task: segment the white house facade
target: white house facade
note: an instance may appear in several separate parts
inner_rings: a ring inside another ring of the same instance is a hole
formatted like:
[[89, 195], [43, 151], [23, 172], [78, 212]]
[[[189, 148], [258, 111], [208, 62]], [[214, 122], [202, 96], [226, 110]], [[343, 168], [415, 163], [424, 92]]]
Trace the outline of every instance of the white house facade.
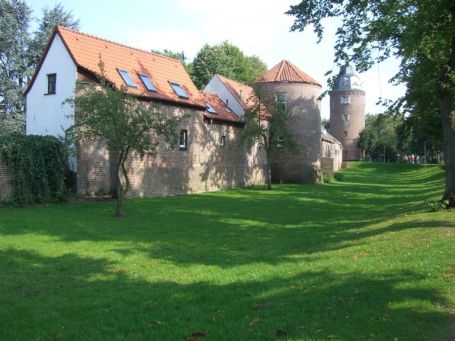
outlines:
[[66, 99], [73, 98], [77, 76], [77, 67], [61, 38], [59, 34], [55, 34], [53, 39], [48, 48], [46, 55], [36, 73], [30, 87], [26, 93], [26, 134], [44, 135], [63, 136], [65, 130], [74, 124], [74, 109], [69, 103], [65, 103]]
[[233, 89], [229, 89], [227, 84], [223, 81], [219, 75], [215, 75], [206, 86], [203, 91], [207, 93], [212, 93], [217, 95], [239, 118], [243, 119], [244, 115], [244, 108], [235, 95], [239, 95], [233, 93]]

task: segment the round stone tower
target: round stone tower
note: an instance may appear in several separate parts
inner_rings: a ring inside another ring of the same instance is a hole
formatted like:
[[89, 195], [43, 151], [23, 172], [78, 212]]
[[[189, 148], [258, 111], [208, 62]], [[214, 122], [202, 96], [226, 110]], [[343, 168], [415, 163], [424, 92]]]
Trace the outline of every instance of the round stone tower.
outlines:
[[321, 87], [319, 83], [290, 62], [283, 60], [266, 73], [257, 84], [261, 90], [273, 94], [278, 105], [284, 105], [285, 110], [289, 114], [288, 129], [295, 139], [301, 152], [296, 155], [283, 151], [276, 151], [272, 158], [272, 178], [274, 182], [314, 182], [319, 180], [319, 162], [321, 131], [320, 104], [319, 97], [321, 93]]
[[343, 146], [343, 161], [353, 161], [361, 159], [362, 155], [361, 149], [357, 147], [360, 132], [365, 128], [365, 93], [362, 89], [362, 84], [354, 66], [350, 65], [345, 65], [340, 70], [334, 84], [334, 88], [330, 93], [330, 126], [329, 133], [341, 142]]

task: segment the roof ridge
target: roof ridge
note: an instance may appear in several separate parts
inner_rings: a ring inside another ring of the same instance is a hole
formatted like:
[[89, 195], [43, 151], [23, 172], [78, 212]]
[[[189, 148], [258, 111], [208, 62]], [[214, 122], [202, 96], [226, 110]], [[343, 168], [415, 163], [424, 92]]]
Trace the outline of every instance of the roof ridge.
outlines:
[[150, 51], [145, 50], [137, 47], [135, 47], [122, 43], [108, 39], [95, 35], [75, 30], [65, 26], [59, 25], [57, 25], [57, 30], [63, 29], [64, 30], [81, 35], [82, 35], [99, 40], [105, 42], [124, 47], [141, 52], [153, 55], [165, 59], [169, 59], [169, 60], [181, 63], [181, 61], [177, 59], [173, 58], [163, 55]]
[[278, 79], [280, 76], [283, 70], [285, 63], [286, 63], [288, 62], [284, 59], [283, 59], [280, 64], [280, 67], [275, 78], [275, 81], [278, 81]]
[[222, 78], [223, 78], [227, 80], [243, 86], [250, 87], [251, 87], [251, 86], [240, 82], [229, 78], [225, 76], [218, 74], [215, 75]]

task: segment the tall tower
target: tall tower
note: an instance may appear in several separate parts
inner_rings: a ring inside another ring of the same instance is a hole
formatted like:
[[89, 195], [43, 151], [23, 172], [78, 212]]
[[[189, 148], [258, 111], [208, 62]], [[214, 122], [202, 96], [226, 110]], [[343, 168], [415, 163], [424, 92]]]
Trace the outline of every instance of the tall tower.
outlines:
[[330, 127], [329, 132], [343, 144], [343, 161], [352, 161], [359, 160], [362, 156], [362, 152], [357, 146], [360, 132], [365, 128], [365, 91], [362, 90], [361, 82], [354, 66], [348, 64], [342, 67], [335, 81], [334, 88], [330, 93]]
[[320, 120], [320, 104], [319, 97], [321, 93], [321, 85], [315, 80], [289, 61], [283, 60], [266, 73], [258, 83], [259, 88], [275, 95], [276, 102], [282, 104], [289, 116], [288, 126], [289, 132], [293, 135], [300, 150], [300, 154], [296, 155], [283, 151], [277, 151], [272, 158], [272, 179], [276, 182], [282, 181], [287, 182], [314, 182], [318, 180], [321, 131]]

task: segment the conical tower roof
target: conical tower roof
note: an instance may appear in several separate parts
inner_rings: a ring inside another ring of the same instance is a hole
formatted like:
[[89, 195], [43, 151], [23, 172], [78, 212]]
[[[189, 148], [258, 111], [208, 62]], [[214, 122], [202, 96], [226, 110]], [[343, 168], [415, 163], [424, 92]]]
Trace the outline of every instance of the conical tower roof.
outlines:
[[312, 84], [319, 86], [321, 86], [317, 81], [301, 70], [298, 67], [286, 60], [282, 60], [281, 62], [276, 65], [266, 73], [263, 76], [259, 82], [261, 83], [272, 82], [292, 82]]

